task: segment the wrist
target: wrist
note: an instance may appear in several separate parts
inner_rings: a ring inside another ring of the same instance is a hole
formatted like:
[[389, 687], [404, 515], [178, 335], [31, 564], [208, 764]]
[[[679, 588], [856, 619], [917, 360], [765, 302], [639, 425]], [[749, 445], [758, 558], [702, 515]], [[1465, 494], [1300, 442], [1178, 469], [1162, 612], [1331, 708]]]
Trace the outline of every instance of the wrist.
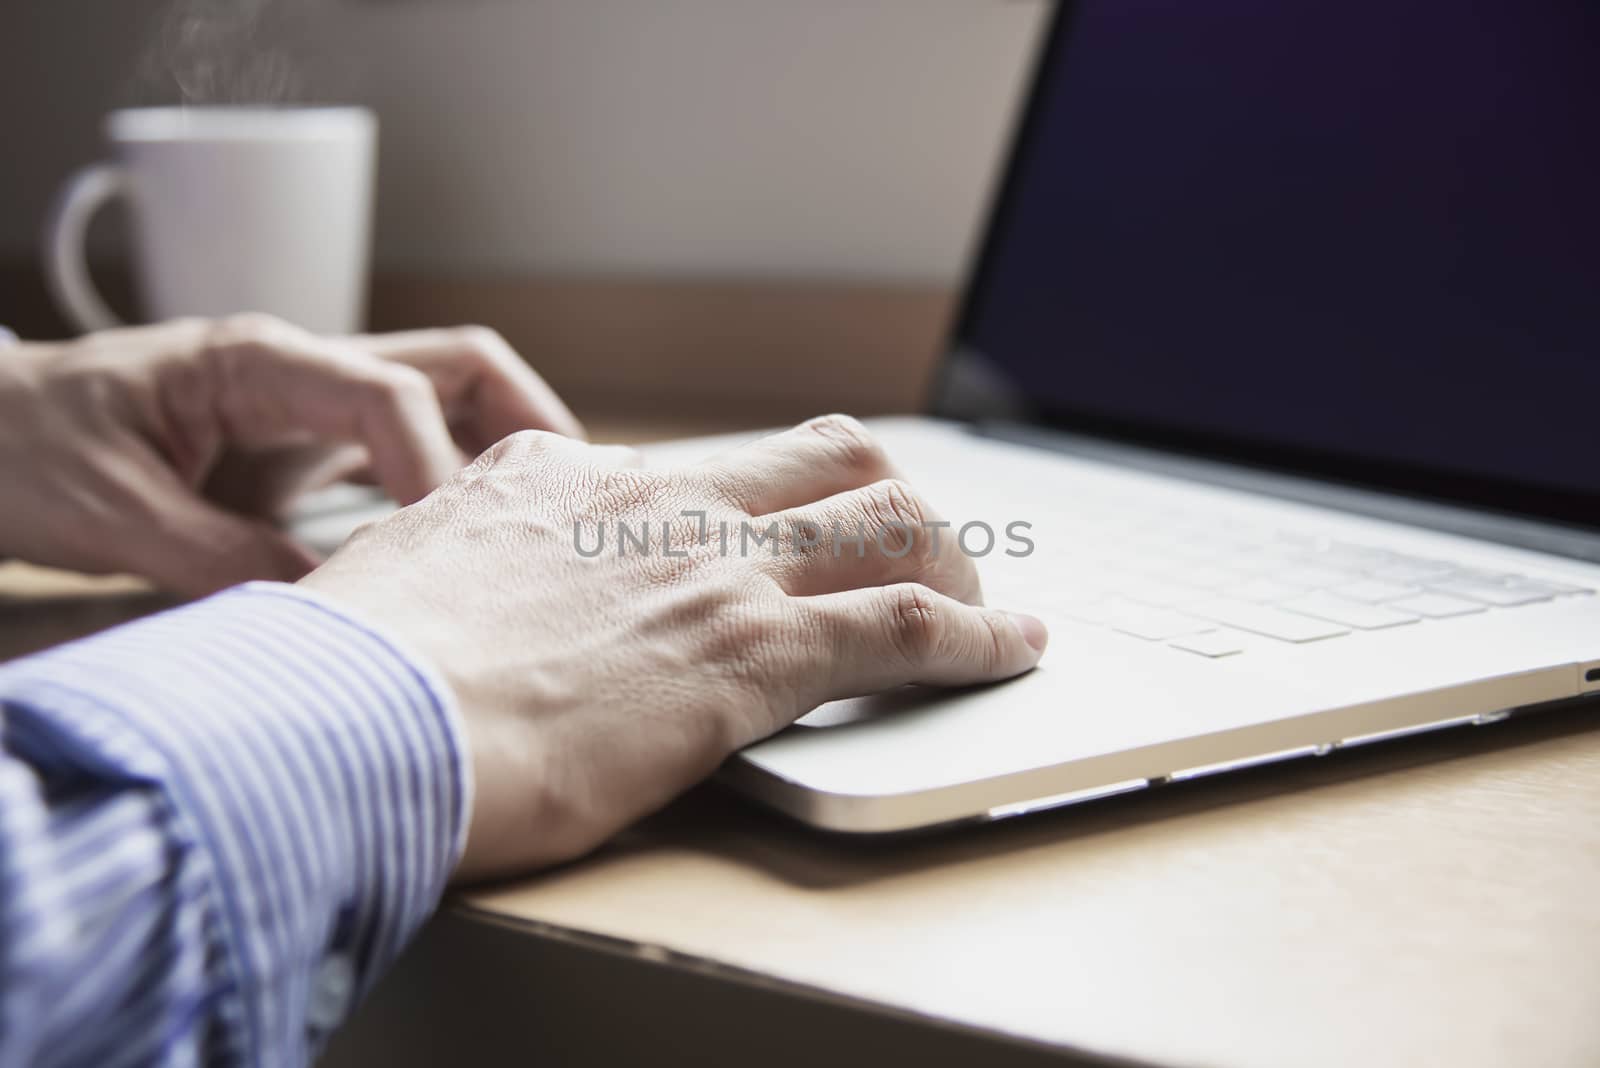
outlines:
[[452, 880], [462, 882], [547, 866], [577, 856], [589, 846], [582, 813], [572, 804], [572, 791], [561, 789], [562, 769], [548, 760], [549, 740], [531, 726], [526, 714], [527, 686], [496, 686], [506, 676], [481, 659], [495, 654], [468, 640], [448, 610], [424, 603], [419, 595], [367, 571], [355, 563], [337, 557], [300, 580], [296, 586], [355, 619], [381, 621], [395, 646], [429, 667], [451, 695], [470, 770], [465, 844]]
[[336, 585], [332, 591], [310, 581], [318, 572], [294, 584], [250, 583], [241, 589], [280, 590], [286, 595], [311, 603], [330, 615], [363, 632], [374, 641], [388, 648], [411, 672], [424, 692], [430, 695], [450, 744], [449, 748], [456, 756], [453, 769], [459, 780], [462, 800], [463, 828], [469, 822], [476, 792], [468, 733], [460, 700], [437, 659], [412, 638], [391, 614], [340, 593]]
[[441, 699], [464, 758], [461, 775], [464, 783], [466, 842], [459, 862], [465, 865], [478, 834], [474, 832], [480, 806], [482, 732], [467, 695], [451, 675], [455, 659], [434, 633], [439, 629], [437, 613], [421, 611], [395, 595], [386, 583], [345, 566], [337, 559], [310, 572], [293, 585], [298, 594], [378, 635], [416, 668]]

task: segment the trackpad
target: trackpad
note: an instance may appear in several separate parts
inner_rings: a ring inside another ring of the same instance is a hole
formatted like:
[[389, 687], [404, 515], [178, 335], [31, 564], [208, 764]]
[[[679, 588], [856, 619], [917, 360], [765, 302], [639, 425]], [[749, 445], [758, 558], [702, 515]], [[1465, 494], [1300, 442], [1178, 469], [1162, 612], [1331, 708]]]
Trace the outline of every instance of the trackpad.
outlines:
[[[880, 694], [831, 702], [820, 706], [796, 721], [796, 726], [816, 729], [831, 728], [878, 721], [893, 717], [908, 717], [920, 712], [932, 712], [978, 690], [992, 688], [987, 686], [952, 689], [922, 686], [903, 686]], [[1006, 683], [992, 684], [1000, 687]]]

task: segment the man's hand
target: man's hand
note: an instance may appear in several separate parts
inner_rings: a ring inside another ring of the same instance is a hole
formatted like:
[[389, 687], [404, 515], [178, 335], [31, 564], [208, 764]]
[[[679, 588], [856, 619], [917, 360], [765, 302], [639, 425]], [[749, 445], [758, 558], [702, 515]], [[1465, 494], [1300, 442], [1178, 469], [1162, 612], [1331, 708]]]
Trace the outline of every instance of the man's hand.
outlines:
[[198, 595], [252, 578], [296, 580], [319, 562], [269, 521], [301, 492], [352, 475], [374, 479], [403, 504], [420, 499], [495, 440], [528, 427], [581, 436], [581, 426], [545, 383], [493, 332], [474, 328], [335, 339], [317, 337], [271, 318], [251, 315], [215, 322], [193, 320], [103, 333], [60, 345], [30, 344], [0, 350], [0, 532], [0, 555], [94, 573], [133, 572], [177, 593]]
[[[1047, 638], [1038, 620], [983, 608], [972, 563], [944, 538], [938, 552], [923, 532], [882, 552], [873, 534], [916, 528], [935, 517], [855, 420], [826, 416], [690, 469], [652, 472], [618, 464], [618, 453], [535, 431], [509, 436], [425, 499], [361, 531], [302, 583], [387, 626], [439, 666], [461, 703], [472, 750], [476, 796], [462, 878], [501, 873], [578, 856], [708, 774], [731, 752], [776, 731], [822, 702], [910, 683], [965, 684], [1011, 677], [1035, 666]], [[805, 547], [788, 536], [797, 522], [822, 530], [870, 531], [863, 554], [842, 543]], [[775, 521], [784, 537], [778, 553], [740, 543], [744, 523], [763, 532]], [[618, 544], [618, 524], [649, 533], [649, 549]]]

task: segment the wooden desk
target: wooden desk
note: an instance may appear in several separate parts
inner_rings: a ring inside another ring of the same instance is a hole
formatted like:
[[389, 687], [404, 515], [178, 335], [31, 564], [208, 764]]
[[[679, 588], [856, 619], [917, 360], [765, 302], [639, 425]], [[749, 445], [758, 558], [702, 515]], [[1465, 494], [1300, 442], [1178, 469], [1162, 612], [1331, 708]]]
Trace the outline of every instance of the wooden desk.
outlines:
[[[593, 1064], [636, 1060], [655, 1047], [712, 1064], [752, 1063], [748, 1017], [764, 1015], [784, 1031], [766, 1063], [799, 1064], [861, 1051], [918, 1048], [917, 1063], [1044, 1064], [1046, 1046], [1073, 1064], [1088, 1054], [1160, 1065], [1600, 1065], [1600, 717], [1590, 710], [1377, 748], [985, 827], [896, 841], [842, 839], [808, 832], [713, 791], [693, 795], [591, 859], [530, 881], [464, 894], [358, 1023], [346, 1049], [381, 1050], [386, 1064], [423, 1064], [446, 1049], [469, 1050], [476, 1065], [536, 1062], [532, 1052], [590, 1050]], [[876, 1031], [862, 1021], [866, 1009], [884, 1014]]]
[[[588, 860], [525, 882], [477, 890], [455, 900], [336, 1046], [329, 1065], [626, 1063], [669, 1050], [708, 1064], [797, 1064], [873, 1051], [926, 1064], [1038, 1064], [1094, 1054], [1164, 1065], [1600, 1065], [1600, 714], [1582, 709], [1273, 768], [987, 827], [893, 840], [840, 838], [808, 831], [709, 788], [696, 793]], [[8, 565], [0, 570], [0, 642], [11, 655], [160, 607], [164, 602], [126, 580], [78, 580]]]

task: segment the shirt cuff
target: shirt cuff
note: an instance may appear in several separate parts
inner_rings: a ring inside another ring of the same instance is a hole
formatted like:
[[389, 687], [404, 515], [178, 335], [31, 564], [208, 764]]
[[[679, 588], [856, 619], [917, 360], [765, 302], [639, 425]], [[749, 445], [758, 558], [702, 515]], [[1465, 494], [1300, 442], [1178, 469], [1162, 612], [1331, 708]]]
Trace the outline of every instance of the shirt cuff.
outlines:
[[464, 846], [471, 801], [470, 762], [451, 691], [426, 665], [372, 625], [295, 586], [253, 583], [7, 667], [9, 694], [40, 699], [85, 762], [156, 783], [165, 791], [213, 866], [224, 935], [245, 1041], [264, 1063], [300, 1063], [344, 1017], [433, 910]]

